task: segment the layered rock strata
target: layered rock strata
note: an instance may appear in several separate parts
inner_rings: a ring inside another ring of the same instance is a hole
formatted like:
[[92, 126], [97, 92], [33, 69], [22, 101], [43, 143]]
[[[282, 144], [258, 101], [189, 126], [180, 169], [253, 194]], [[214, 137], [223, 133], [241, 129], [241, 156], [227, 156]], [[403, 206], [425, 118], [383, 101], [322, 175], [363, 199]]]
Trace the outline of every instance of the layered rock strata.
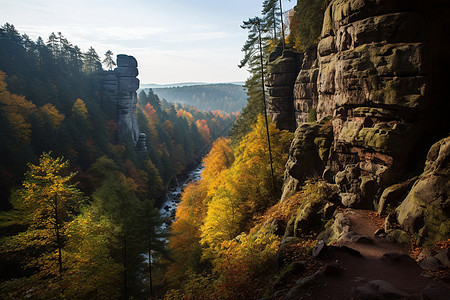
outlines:
[[332, 140], [332, 131], [331, 122], [320, 123], [304, 123], [295, 131], [293, 140], [290, 147], [289, 158], [286, 164], [284, 185], [282, 195], [281, 201], [294, 194], [306, 180], [320, 177], [324, 170], [326, 165]]
[[299, 124], [312, 119], [311, 113], [316, 112], [317, 120], [332, 117], [334, 140], [327, 164], [327, 178], [341, 186], [343, 201], [348, 206], [376, 207], [379, 203], [371, 201], [380, 196], [383, 189], [393, 184], [417, 167], [415, 160], [426, 152], [427, 144], [423, 141], [430, 143], [430, 132], [437, 136], [442, 125], [426, 116], [436, 114], [435, 103], [447, 107], [441, 94], [438, 99], [429, 97], [440, 88], [432, 71], [437, 68], [432, 57], [436, 41], [424, 35], [423, 25], [434, 34], [443, 28], [427, 26], [430, 22], [419, 9], [420, 2], [377, 0], [336, 0], [331, 2], [325, 13], [321, 39], [317, 47], [317, 61], [314, 55], [314, 46], [306, 52], [302, 68], [297, 78], [294, 91], [297, 120]]
[[331, 169], [335, 174], [335, 182], [341, 186], [343, 203], [347, 206], [373, 207], [372, 200], [377, 197], [381, 190], [398, 180], [404, 173], [408, 159], [420, 135], [419, 112], [425, 110], [427, 99], [427, 77], [425, 73], [425, 46], [418, 38], [419, 14], [410, 12], [404, 1], [371, 1], [341, 0], [332, 2], [325, 13], [321, 40], [318, 46], [319, 67], [317, 115], [319, 119], [325, 116], [333, 115], [334, 142], [329, 164]]
[[[429, 147], [438, 140], [448, 135], [450, 124], [448, 116], [450, 105], [446, 84], [449, 80], [450, 56], [448, 52], [450, 45], [450, 5], [449, 1], [359, 0], [335, 0], [330, 3], [325, 13], [321, 39], [317, 46], [317, 59], [314, 60], [314, 46], [306, 52], [302, 67], [297, 77], [294, 90], [295, 112], [298, 125], [286, 168], [283, 199], [294, 193], [307, 177], [317, 177], [318, 172], [323, 171], [322, 177], [330, 183], [339, 185], [341, 202], [344, 206], [372, 209], [382, 212], [400, 205], [391, 219], [396, 219], [404, 229], [416, 234], [423, 240], [436, 240], [449, 235], [448, 229], [438, 228], [430, 216], [438, 220], [448, 218], [447, 195], [435, 185], [446, 188], [449, 174], [444, 173], [440, 183], [426, 181], [423, 174], [417, 182], [413, 178], [419, 175]], [[332, 131], [326, 157], [319, 160], [316, 139], [321, 137], [314, 126], [321, 126], [330, 118]], [[301, 125], [314, 119], [314, 112], [319, 124]], [[303, 155], [298, 155], [299, 149], [306, 149]]]
[[294, 85], [299, 69], [297, 58], [298, 54], [288, 50], [281, 52], [278, 50], [271, 55], [267, 70], [268, 75], [265, 83], [268, 90], [268, 113], [271, 117], [272, 121], [276, 123], [279, 129], [284, 130], [294, 131], [296, 127], [293, 100], [293, 95]]
[[317, 81], [319, 70], [317, 55], [317, 45], [313, 45], [305, 52], [304, 57], [300, 71], [296, 79], [294, 87], [294, 100], [295, 118], [298, 126], [303, 123], [316, 120], [316, 111], [318, 102]]
[[105, 72], [103, 79], [103, 87], [106, 98], [115, 105], [117, 110], [118, 132], [119, 139], [131, 138], [137, 151], [147, 151], [146, 144], [146, 137], [145, 133], [140, 133], [136, 115], [137, 94], [136, 92], [139, 88], [139, 79], [137, 78], [138, 72], [136, 59], [132, 56], [124, 55], [117, 55], [117, 67], [112, 71]]

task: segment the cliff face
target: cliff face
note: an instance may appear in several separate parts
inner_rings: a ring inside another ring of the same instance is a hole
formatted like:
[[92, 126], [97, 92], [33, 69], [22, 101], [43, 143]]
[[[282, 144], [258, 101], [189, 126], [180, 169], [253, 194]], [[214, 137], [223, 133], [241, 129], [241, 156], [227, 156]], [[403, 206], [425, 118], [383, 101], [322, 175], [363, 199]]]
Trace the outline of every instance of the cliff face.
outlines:
[[299, 73], [296, 79], [294, 89], [294, 104], [295, 116], [297, 124], [301, 124], [310, 121], [314, 121], [316, 117], [316, 112], [318, 101], [317, 81], [319, 70], [317, 55], [317, 45], [312, 45], [305, 53], [300, 72]]
[[124, 55], [117, 55], [117, 67], [112, 71], [105, 72], [103, 79], [103, 85], [104, 95], [111, 104], [115, 106], [117, 112], [118, 134], [120, 139], [130, 136], [134, 144], [136, 151], [147, 151], [146, 144], [146, 135], [139, 132], [139, 127], [137, 121], [136, 114], [137, 94], [136, 92], [139, 88], [138, 72], [136, 59], [132, 56]]
[[[332, 172], [337, 176], [336, 181], [352, 200], [345, 205], [352, 206], [362, 206], [368, 208], [378, 203], [367, 203], [372, 199], [384, 188], [394, 183], [404, 175], [412, 153], [423, 131], [419, 114], [426, 111], [429, 104], [426, 70], [426, 47], [420, 40], [419, 28], [420, 16], [415, 12], [406, 12], [410, 7], [400, 1], [334, 1], [328, 8], [325, 15], [321, 41], [318, 46], [319, 67], [317, 115], [319, 119], [325, 116], [333, 116], [334, 142], [329, 165]], [[363, 183], [371, 185], [370, 192], [365, 190]]]
[[[405, 181], [420, 173], [428, 150], [432, 144], [449, 134], [450, 122], [444, 112], [449, 112], [449, 101], [445, 88], [449, 75], [446, 68], [450, 66], [448, 54], [450, 43], [449, 4], [445, 1], [361, 0], [333, 0], [326, 10], [320, 42], [307, 51], [295, 83], [293, 108], [298, 126], [286, 169], [283, 199], [294, 193], [302, 182], [309, 177], [321, 176], [331, 183], [339, 186], [341, 202], [343, 206], [378, 209], [380, 196], [388, 187]], [[410, 225], [404, 228], [417, 233], [424, 224], [413, 229]], [[321, 122], [302, 125], [315, 117]], [[309, 148], [300, 157], [296, 149]], [[404, 219], [404, 210], [400, 209], [399, 220]], [[326, 129], [332, 127], [332, 133], [326, 134]], [[410, 188], [412, 184], [404, 183], [404, 187]], [[400, 198], [406, 195], [399, 193], [396, 197]], [[442, 198], [440, 204], [448, 200]], [[397, 199], [399, 204], [404, 199]]]
[[295, 131], [295, 115], [292, 108], [293, 102], [293, 92], [295, 80], [299, 70], [299, 66], [298, 61], [302, 56], [288, 50], [282, 51], [281, 45], [278, 45], [276, 50], [271, 54], [268, 66], [267, 68], [268, 76], [265, 83], [267, 87], [269, 96], [268, 99], [268, 114], [270, 115], [273, 122], [277, 123], [277, 127], [283, 130]]

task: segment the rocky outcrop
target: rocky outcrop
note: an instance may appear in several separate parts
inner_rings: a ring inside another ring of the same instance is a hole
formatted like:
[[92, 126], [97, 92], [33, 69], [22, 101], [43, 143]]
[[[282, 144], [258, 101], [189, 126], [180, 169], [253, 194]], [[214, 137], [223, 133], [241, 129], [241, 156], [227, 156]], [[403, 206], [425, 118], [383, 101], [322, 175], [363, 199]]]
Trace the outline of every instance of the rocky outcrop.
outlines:
[[[400, 1], [362, 1], [348, 0], [332, 2], [325, 14], [321, 40], [318, 46], [319, 66], [317, 118], [333, 115], [334, 143], [329, 164], [331, 169], [336, 174], [335, 182], [341, 185], [346, 206], [374, 208], [373, 199], [379, 196], [381, 190], [395, 182], [403, 175], [411, 153], [420, 136], [419, 112], [425, 109], [427, 102], [427, 77], [425, 73], [425, 46], [418, 38], [418, 14], [413, 12]], [[370, 184], [369, 190], [363, 186]]]
[[279, 129], [284, 130], [294, 131], [296, 127], [293, 103], [293, 95], [294, 85], [299, 69], [297, 58], [298, 54], [288, 50], [281, 51], [279, 50], [272, 53], [267, 69], [268, 76], [267, 76], [265, 84], [267, 87], [269, 95], [268, 100], [268, 113], [271, 117], [272, 121], [276, 123]]
[[325, 122], [319, 123], [305, 123], [296, 129], [293, 140], [290, 147], [289, 158], [286, 164], [283, 189], [281, 201], [294, 194], [304, 182], [305, 180], [320, 177], [324, 171], [326, 163], [328, 159], [329, 151], [332, 140], [332, 131], [331, 122]]
[[379, 215], [386, 213], [388, 210], [396, 208], [405, 198], [410, 189], [417, 178], [415, 177], [411, 179], [404, 182], [398, 183], [391, 186], [385, 189], [382, 194], [378, 203], [378, 207], [375, 207]]
[[147, 151], [146, 142], [146, 137], [145, 133], [140, 133], [136, 115], [137, 94], [136, 92], [139, 88], [139, 79], [137, 78], [138, 72], [136, 59], [132, 56], [130, 56], [121, 54], [117, 56], [117, 68], [113, 71], [104, 72], [103, 83], [104, 94], [109, 102], [116, 106], [118, 126], [118, 135], [120, 140], [130, 136], [134, 144], [136, 151]]
[[398, 223], [404, 228], [418, 237], [420, 242], [436, 242], [450, 237], [450, 201], [449, 197], [450, 189], [450, 136], [433, 145], [429, 151], [425, 165], [424, 171], [415, 183], [403, 202], [397, 207], [396, 212]]
[[[311, 176], [325, 169], [325, 179], [340, 185], [342, 201], [348, 207], [378, 208], [378, 201], [384, 189], [413, 174], [420, 164], [420, 157], [424, 157], [431, 140], [443, 135], [444, 129], [449, 127], [449, 121], [431, 120], [430, 115], [440, 116], [434, 105], [449, 107], [442, 95], [433, 99], [442, 86], [432, 73], [441, 70], [432, 56], [435, 44], [444, 43], [433, 36], [423, 35], [423, 26], [433, 34], [448, 31], [431, 22], [430, 11], [436, 12], [436, 7], [418, 2], [381, 0], [334, 0], [326, 9], [320, 43], [306, 51], [302, 67], [295, 84], [294, 92], [297, 121], [301, 124], [315, 117], [319, 120], [332, 117], [333, 139], [328, 160], [314, 171], [300, 176]], [[287, 165], [287, 172], [300, 168], [290, 159]], [[426, 13], [420, 9], [427, 7]]]
[[[449, 235], [447, 220], [449, 210], [445, 190], [449, 174], [441, 170], [440, 177], [427, 170], [416, 182], [430, 145], [449, 134], [450, 120], [446, 115], [450, 110], [446, 82], [450, 81], [450, 56], [448, 52], [450, 45], [450, 2], [438, 0], [333, 0], [326, 9], [320, 41], [305, 53], [301, 69], [296, 79], [294, 90], [295, 113], [298, 126], [286, 166], [282, 200], [295, 193], [306, 179], [320, 174], [328, 182], [339, 186], [342, 206], [376, 210], [380, 213], [391, 212], [397, 208], [395, 216], [391, 214], [390, 220], [396, 216], [403, 229], [419, 236], [422, 240], [436, 241]], [[330, 130], [325, 139], [320, 128], [330, 119]], [[439, 149], [444, 149], [447, 142], [441, 142]], [[318, 147], [317, 140], [322, 139], [322, 146]], [[317, 118], [318, 123], [307, 123]], [[436, 153], [436, 145], [430, 152]]]
[[312, 46], [304, 53], [304, 57], [300, 71], [296, 79], [294, 87], [294, 96], [295, 116], [298, 127], [303, 123], [311, 121], [316, 121], [316, 111], [318, 102], [317, 81], [319, 70], [317, 56], [317, 44]]

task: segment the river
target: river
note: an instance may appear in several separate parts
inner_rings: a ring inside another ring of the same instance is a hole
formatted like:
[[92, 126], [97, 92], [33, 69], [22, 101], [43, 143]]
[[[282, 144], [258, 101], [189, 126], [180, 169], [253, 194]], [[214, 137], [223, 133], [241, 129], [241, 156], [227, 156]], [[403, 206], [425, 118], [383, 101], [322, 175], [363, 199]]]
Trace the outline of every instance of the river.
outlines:
[[201, 179], [201, 174], [204, 168], [203, 164], [199, 164], [196, 168], [184, 175], [180, 175], [175, 177], [170, 188], [167, 190], [166, 197], [161, 207], [160, 212], [162, 217], [172, 220], [174, 219], [177, 206], [181, 199], [181, 194], [186, 186], [190, 183], [197, 181]]
[[[160, 211], [161, 217], [167, 221], [161, 225], [160, 231], [162, 231], [172, 224], [175, 218], [175, 214], [177, 206], [181, 199], [181, 194], [183, 190], [189, 183], [197, 181], [201, 179], [201, 174], [204, 168], [203, 164], [201, 162], [196, 168], [191, 171], [187, 173], [176, 176], [172, 182], [173, 182], [168, 190], [164, 201], [159, 211]], [[148, 253], [141, 253], [142, 257], [145, 259], [145, 263], [148, 264]], [[146, 282], [144, 278], [142, 282]]]

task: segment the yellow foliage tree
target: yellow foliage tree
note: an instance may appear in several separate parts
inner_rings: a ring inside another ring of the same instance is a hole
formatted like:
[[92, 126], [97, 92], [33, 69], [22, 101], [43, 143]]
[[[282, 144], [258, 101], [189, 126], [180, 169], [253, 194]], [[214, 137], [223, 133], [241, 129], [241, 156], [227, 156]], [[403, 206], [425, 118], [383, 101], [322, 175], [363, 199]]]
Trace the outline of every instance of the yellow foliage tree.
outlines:
[[78, 98], [74, 103], [72, 108], [72, 112], [78, 114], [85, 119], [87, 119], [88, 115], [88, 111], [84, 101], [80, 98]]
[[32, 102], [25, 99], [25, 97], [13, 94], [10, 93], [7, 89], [7, 85], [5, 81], [6, 77], [5, 73], [0, 71], [0, 109], [3, 110], [9, 122], [17, 133], [18, 141], [23, 142], [28, 142], [30, 139], [32, 130], [31, 125], [27, 120], [28, 116], [37, 108]]
[[199, 260], [201, 255], [198, 255], [200, 248], [200, 227], [207, 210], [202, 200], [206, 197], [206, 185], [197, 182], [189, 184], [183, 192], [181, 201], [176, 212], [176, 220], [172, 225], [172, 235], [169, 239], [169, 247], [173, 250], [174, 254], [175, 262], [170, 265], [165, 277], [168, 284], [174, 286], [183, 281], [189, 271], [197, 270], [199, 265]]
[[234, 161], [234, 157], [233, 152], [231, 145], [231, 140], [228, 138], [219, 138], [214, 142], [210, 151], [203, 160], [203, 164], [206, 166], [202, 173], [202, 180], [208, 187], [209, 192], [209, 196], [212, 197], [220, 182], [219, 180], [221, 172], [230, 168]]
[[[285, 131], [281, 132], [273, 123], [269, 127], [270, 137], [273, 144], [274, 172], [277, 186], [271, 187], [271, 179], [264, 119], [260, 115], [256, 124], [252, 127], [252, 131], [244, 137], [234, 151], [234, 161], [230, 167], [219, 175], [215, 175], [207, 194], [212, 198], [208, 205], [208, 211], [202, 227], [202, 244], [214, 248], [225, 240], [231, 239], [242, 231], [247, 230], [253, 226], [251, 222], [254, 216], [261, 214], [278, 200], [279, 194], [273, 191], [281, 189], [282, 176], [292, 134]], [[211, 160], [204, 160], [208, 163], [213, 162], [213, 152]]]
[[[273, 260], [279, 245], [279, 240], [273, 233], [273, 228], [264, 228], [258, 227], [246, 234], [254, 225], [254, 220], [278, 200], [278, 194], [273, 191], [280, 189], [292, 133], [278, 130], [274, 124], [270, 124], [269, 128], [273, 149], [275, 182], [276, 186], [272, 188], [265, 123], [260, 115], [251, 130], [233, 150], [229, 139], [217, 139], [210, 152], [204, 159], [205, 168], [200, 182], [187, 187], [177, 211], [176, 220], [172, 227], [174, 235], [170, 240], [170, 247], [181, 259], [170, 266], [168, 274], [173, 289], [167, 294], [169, 299], [179, 299], [179, 294], [198, 299], [208, 286], [208, 298], [239, 299], [249, 298], [248, 291], [255, 290], [255, 284], [251, 282], [253, 277], [265, 271], [264, 266], [269, 266], [268, 262]], [[212, 277], [203, 276], [188, 263], [194, 256], [201, 262], [213, 262]], [[211, 292], [211, 287], [216, 290]]]
[[38, 165], [29, 164], [29, 170], [26, 174], [23, 183], [23, 188], [15, 192], [11, 202], [14, 208], [11, 212], [10, 220], [14, 222], [14, 216], [21, 218], [17, 223], [26, 228], [26, 230], [16, 235], [2, 238], [0, 245], [0, 252], [7, 257], [15, 257], [18, 253], [22, 258], [20, 263], [31, 275], [16, 280], [6, 281], [0, 285], [0, 292], [10, 299], [34, 298], [45, 299], [59, 298], [65, 288], [64, 280], [66, 271], [71, 267], [66, 253], [63, 248], [69, 236], [67, 232], [67, 224], [71, 218], [71, 214], [76, 211], [79, 204], [83, 198], [80, 191], [70, 182], [76, 174], [67, 171], [68, 163], [61, 158], [54, 158], [48, 153], [42, 153]]
[[186, 118], [189, 123], [192, 123], [194, 120], [194, 118], [192, 114], [187, 111], [183, 109], [179, 109], [177, 112], [177, 117], [182, 117]]
[[58, 128], [62, 122], [65, 118], [65, 116], [59, 112], [57, 108], [53, 105], [49, 103], [39, 108], [39, 110], [43, 116], [49, 118], [52, 124], [53, 128]]
[[120, 297], [120, 282], [123, 267], [112, 259], [110, 253], [110, 245], [116, 237], [117, 230], [109, 220], [97, 212], [95, 208], [91, 206], [83, 209], [82, 213], [67, 225], [67, 231], [68, 241], [65, 249], [66, 266], [67, 270], [63, 279], [65, 285], [64, 296], [69, 299], [116, 299]]
[[243, 205], [245, 201], [239, 195], [237, 188], [239, 184], [235, 181], [239, 179], [233, 171], [235, 170], [228, 170], [223, 172], [221, 178], [221, 183], [215, 191], [214, 196], [208, 204], [208, 210], [201, 230], [202, 244], [214, 248], [218, 246], [223, 241], [232, 239], [238, 234], [242, 228], [241, 224], [245, 213]]
[[280, 238], [273, 233], [274, 228], [266, 227], [254, 227], [248, 234], [243, 233], [233, 240], [223, 242], [217, 255], [213, 262], [214, 266], [214, 272], [220, 277], [214, 282], [215, 288], [215, 293], [222, 299], [254, 299], [256, 295], [255, 291], [266, 288], [266, 281], [256, 281], [255, 278], [271, 271], [274, 267], [274, 259], [279, 248], [280, 242]]
[[45, 237], [44, 242], [55, 241], [57, 245], [59, 273], [61, 274], [63, 270], [62, 253], [63, 242], [62, 237], [64, 233], [64, 223], [67, 221], [70, 214], [70, 207], [76, 205], [81, 199], [81, 192], [70, 182], [77, 173], [67, 173], [67, 169], [69, 165], [68, 161], [64, 161], [62, 157], [52, 158], [50, 154], [44, 152], [39, 159], [39, 165], [29, 164], [30, 169], [25, 175], [25, 180], [23, 183], [23, 200], [30, 210], [34, 210], [34, 220], [31, 228], [32, 232]]

